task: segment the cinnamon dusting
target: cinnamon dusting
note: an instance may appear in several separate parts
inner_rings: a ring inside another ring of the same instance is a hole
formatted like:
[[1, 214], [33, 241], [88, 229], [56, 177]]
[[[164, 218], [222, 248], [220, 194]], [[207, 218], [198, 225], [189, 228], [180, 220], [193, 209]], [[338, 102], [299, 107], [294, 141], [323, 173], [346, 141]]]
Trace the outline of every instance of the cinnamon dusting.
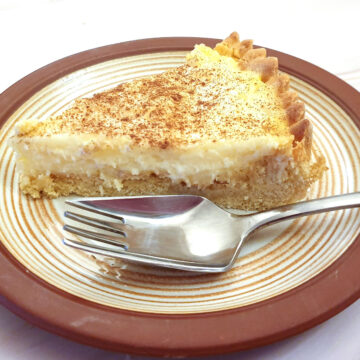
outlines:
[[95, 95], [90, 98], [78, 99], [72, 107], [56, 117], [42, 123], [32, 132], [28, 132], [25, 136], [45, 136], [51, 134], [75, 134], [80, 133], [85, 134], [104, 135], [111, 138], [125, 136], [130, 138], [133, 145], [160, 148], [191, 146], [199, 142], [234, 141], [241, 141], [252, 137], [268, 135], [286, 136], [290, 135], [285, 112], [279, 99], [271, 86], [264, 83], [256, 73], [249, 71], [237, 71], [227, 68], [223, 63], [215, 63], [204, 66], [192, 62], [159, 74], [121, 84], [115, 88]]

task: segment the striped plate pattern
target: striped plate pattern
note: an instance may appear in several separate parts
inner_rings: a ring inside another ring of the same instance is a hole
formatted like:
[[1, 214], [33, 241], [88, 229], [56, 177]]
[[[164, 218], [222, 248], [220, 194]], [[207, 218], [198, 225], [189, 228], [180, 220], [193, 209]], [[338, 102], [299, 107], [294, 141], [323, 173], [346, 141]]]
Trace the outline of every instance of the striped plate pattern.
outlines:
[[[100, 304], [118, 308], [143, 312], [175, 314], [208, 312], [235, 308], [258, 302], [285, 292], [312, 278], [334, 262], [354, 240], [358, 232], [359, 210], [348, 210], [312, 216], [272, 226], [257, 233], [255, 237], [247, 242], [234, 268], [225, 274], [198, 274], [154, 268], [122, 262], [96, 258], [61, 245], [64, 199], [48, 200], [33, 200], [22, 195], [18, 189], [14, 155], [6, 142], [13, 132], [14, 125], [19, 119], [33, 117], [40, 118], [53, 115], [67, 107], [75, 98], [92, 94], [114, 86], [120, 82], [153, 74], [183, 63], [185, 52], [161, 52], [112, 60], [77, 71], [54, 82], [35, 94], [13, 114], [0, 132], [0, 178], [2, 190], [0, 194], [0, 239], [13, 256], [29, 270], [50, 284], [67, 292]], [[346, 113], [331, 99], [303, 81], [293, 77], [292, 85], [307, 105], [307, 115], [314, 125], [315, 146], [324, 152], [329, 169], [322, 180], [313, 186], [307, 198], [315, 198], [360, 190], [360, 155], [358, 149], [360, 142], [360, 133]]]

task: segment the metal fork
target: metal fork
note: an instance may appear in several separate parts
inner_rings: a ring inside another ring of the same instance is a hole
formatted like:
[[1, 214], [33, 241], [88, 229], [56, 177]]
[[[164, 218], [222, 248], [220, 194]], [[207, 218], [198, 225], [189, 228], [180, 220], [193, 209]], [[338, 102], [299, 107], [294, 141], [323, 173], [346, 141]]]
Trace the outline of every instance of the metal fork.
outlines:
[[[72, 239], [65, 237], [62, 243], [75, 248], [110, 257], [124, 259], [157, 266], [200, 272], [224, 272], [232, 267], [240, 252], [241, 246], [246, 238], [257, 229], [278, 222], [312, 214], [360, 206], [360, 192], [302, 202], [248, 215], [235, 215], [220, 208], [206, 198], [189, 195], [177, 195], [105, 198], [85, 198], [65, 201], [69, 209], [64, 214], [67, 221], [64, 230], [81, 237], [82, 241]], [[85, 224], [81, 227], [73, 226], [78, 223]], [[74, 212], [75, 207], [78, 211]]]

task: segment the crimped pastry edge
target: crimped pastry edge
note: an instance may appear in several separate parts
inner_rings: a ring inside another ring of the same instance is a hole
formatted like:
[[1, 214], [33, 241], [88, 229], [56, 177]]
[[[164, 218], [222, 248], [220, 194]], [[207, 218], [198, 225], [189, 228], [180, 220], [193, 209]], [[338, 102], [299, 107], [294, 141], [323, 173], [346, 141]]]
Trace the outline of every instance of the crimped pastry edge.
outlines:
[[259, 73], [263, 82], [272, 86], [280, 98], [283, 106], [285, 110], [291, 134], [294, 136], [293, 147], [293, 155], [298, 161], [310, 160], [312, 148], [312, 125], [310, 121], [305, 118], [305, 105], [298, 97], [297, 93], [290, 89], [290, 77], [286, 74], [279, 71], [278, 66], [278, 59], [275, 57], [268, 57], [264, 48], [259, 48], [253, 49], [253, 40], [242, 40], [241, 42], [237, 32], [233, 32], [221, 42], [216, 45], [214, 49], [220, 54], [231, 57], [237, 61], [241, 70], [250, 70]]

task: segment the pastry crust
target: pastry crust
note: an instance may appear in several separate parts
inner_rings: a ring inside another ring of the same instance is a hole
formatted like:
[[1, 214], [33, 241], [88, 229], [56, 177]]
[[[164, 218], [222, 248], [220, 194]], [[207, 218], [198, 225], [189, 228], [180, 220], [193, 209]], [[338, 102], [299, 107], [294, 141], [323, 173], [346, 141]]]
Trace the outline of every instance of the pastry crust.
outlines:
[[237, 61], [241, 70], [251, 70], [259, 73], [263, 82], [272, 86], [281, 100], [286, 113], [290, 131], [294, 136], [294, 140], [293, 144], [294, 150], [294, 155], [298, 158], [295, 160], [309, 160], [311, 156], [312, 142], [312, 126], [310, 121], [305, 118], [305, 107], [295, 91], [289, 89], [290, 79], [288, 75], [280, 72], [278, 68], [278, 59], [275, 57], [267, 57], [266, 49], [262, 48], [253, 49], [253, 40], [246, 40], [240, 41], [239, 36], [237, 32], [233, 32], [231, 35], [216, 45], [215, 49], [219, 54], [231, 57]]

